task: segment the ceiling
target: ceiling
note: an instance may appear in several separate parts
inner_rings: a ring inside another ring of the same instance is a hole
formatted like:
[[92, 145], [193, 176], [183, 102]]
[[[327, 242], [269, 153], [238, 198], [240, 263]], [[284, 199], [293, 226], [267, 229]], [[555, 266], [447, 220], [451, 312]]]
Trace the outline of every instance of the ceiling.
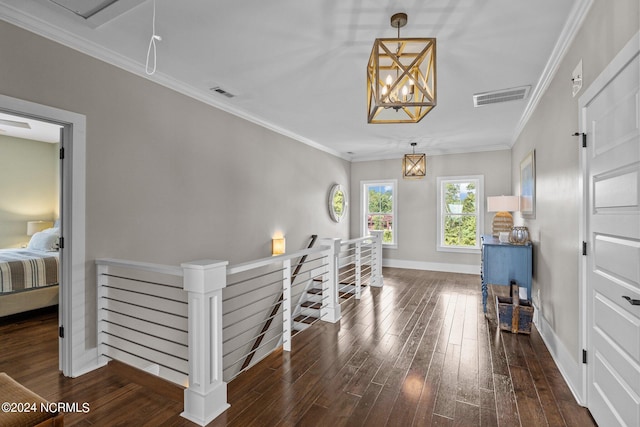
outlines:
[[[296, 139], [353, 161], [399, 157], [410, 150], [410, 142], [417, 142], [416, 151], [434, 155], [510, 148], [535, 104], [553, 67], [548, 66], [558, 54], [558, 47], [579, 10], [589, 0], [392, 0], [284, 0], [262, 1], [232, 0], [156, 0], [157, 65], [156, 73], [147, 77], [145, 63], [152, 33], [153, 0], [109, 0], [110, 5], [87, 20], [71, 11], [88, 0], [0, 0], [0, 18], [35, 32]], [[394, 12], [407, 12], [409, 22], [401, 31], [401, 37], [437, 37], [438, 105], [418, 124], [368, 124], [366, 118], [366, 67], [374, 39], [398, 35], [388, 21]], [[472, 96], [476, 93], [531, 85], [527, 99], [474, 108]], [[217, 86], [236, 96], [231, 99], [210, 90]], [[97, 0], [92, 0], [89, 9], [95, 10]], [[567, 91], [572, 90], [568, 76]]]

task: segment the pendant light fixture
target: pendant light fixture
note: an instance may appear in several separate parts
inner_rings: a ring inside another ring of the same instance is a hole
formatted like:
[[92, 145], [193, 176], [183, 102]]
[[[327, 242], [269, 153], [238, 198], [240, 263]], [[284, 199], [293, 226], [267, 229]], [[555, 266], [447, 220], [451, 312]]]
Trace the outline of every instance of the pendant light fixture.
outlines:
[[397, 29], [397, 38], [380, 38], [375, 40], [367, 68], [367, 89], [368, 107], [367, 118], [369, 123], [417, 123], [436, 105], [436, 38], [400, 38], [400, 28], [405, 26], [408, 20], [407, 13], [396, 13], [391, 18], [391, 26]]
[[412, 150], [412, 154], [406, 154], [404, 155], [402, 167], [403, 167], [403, 179], [423, 179], [426, 175], [426, 154], [422, 153], [415, 154], [415, 150], [416, 142], [411, 142]]

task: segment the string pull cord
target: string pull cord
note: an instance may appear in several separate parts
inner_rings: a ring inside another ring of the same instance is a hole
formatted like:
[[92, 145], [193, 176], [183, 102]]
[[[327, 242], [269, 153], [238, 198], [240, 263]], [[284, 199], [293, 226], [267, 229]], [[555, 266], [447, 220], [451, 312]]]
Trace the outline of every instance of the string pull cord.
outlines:
[[[147, 75], [152, 75], [155, 73], [157, 66], [157, 54], [156, 41], [160, 41], [163, 39], [158, 35], [157, 35], [155, 30], [156, 10], [156, 4], [155, 0], [153, 2], [152, 30], [152, 35], [149, 44], [147, 54], [145, 67], [145, 71]], [[152, 60], [153, 64], [152, 68], [150, 68], [150, 57], [153, 56]]]

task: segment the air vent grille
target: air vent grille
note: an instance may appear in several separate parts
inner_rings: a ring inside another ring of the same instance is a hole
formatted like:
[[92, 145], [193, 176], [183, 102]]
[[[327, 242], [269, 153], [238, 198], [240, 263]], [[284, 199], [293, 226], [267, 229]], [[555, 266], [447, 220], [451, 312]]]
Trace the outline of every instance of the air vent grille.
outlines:
[[528, 95], [531, 86], [524, 86], [522, 87], [512, 88], [494, 91], [475, 94], [473, 96], [474, 107], [478, 107], [486, 105], [519, 100], [525, 99]]
[[229, 92], [218, 86], [210, 88], [211, 92], [212, 91], [225, 96], [228, 98], [233, 98], [237, 95], [235, 95]]

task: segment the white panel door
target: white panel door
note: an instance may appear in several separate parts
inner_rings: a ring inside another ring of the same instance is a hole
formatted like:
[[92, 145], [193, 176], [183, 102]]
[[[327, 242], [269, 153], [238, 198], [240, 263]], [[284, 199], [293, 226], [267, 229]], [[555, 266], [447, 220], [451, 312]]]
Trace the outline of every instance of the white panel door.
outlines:
[[632, 305], [633, 300], [640, 300], [640, 113], [640, 63], [637, 48], [622, 61], [618, 57], [603, 74], [585, 94], [588, 98], [583, 105], [583, 125], [587, 135], [586, 161], [588, 188], [587, 204], [588, 208], [586, 228], [590, 250], [587, 259], [587, 357], [588, 407], [599, 426], [640, 426], [640, 305]]

